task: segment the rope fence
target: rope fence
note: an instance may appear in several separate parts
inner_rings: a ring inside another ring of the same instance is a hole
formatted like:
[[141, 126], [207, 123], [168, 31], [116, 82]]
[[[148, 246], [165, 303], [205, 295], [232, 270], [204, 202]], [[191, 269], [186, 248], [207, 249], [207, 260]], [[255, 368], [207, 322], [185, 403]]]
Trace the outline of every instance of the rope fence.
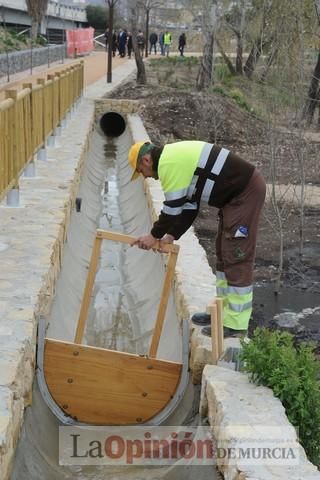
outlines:
[[83, 90], [84, 70], [84, 63], [80, 62], [56, 73], [48, 75], [48, 79], [38, 79], [37, 84], [25, 83], [22, 90], [6, 90], [6, 99], [0, 102], [0, 202], [12, 188], [18, 188], [19, 178], [26, 166], [32, 161], [35, 154], [39, 149], [46, 146], [47, 139], [54, 131], [74, 103], [81, 95]]

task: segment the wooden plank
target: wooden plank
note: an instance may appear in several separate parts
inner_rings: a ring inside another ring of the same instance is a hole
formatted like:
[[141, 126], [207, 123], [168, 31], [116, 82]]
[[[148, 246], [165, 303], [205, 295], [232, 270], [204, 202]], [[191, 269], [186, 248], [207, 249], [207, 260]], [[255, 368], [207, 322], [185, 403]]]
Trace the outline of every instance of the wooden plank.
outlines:
[[217, 336], [218, 344], [218, 357], [220, 358], [224, 351], [224, 342], [223, 321], [223, 299], [221, 298], [216, 298], [217, 312], [217, 328], [218, 332]]
[[149, 357], [156, 357], [157, 352], [163, 327], [171, 286], [174, 275], [177, 258], [177, 252], [170, 252], [169, 257], [166, 275], [163, 286], [160, 302], [159, 308], [154, 329], [151, 343], [149, 353]]
[[[101, 230], [97, 230], [95, 242], [91, 258], [84, 294], [81, 306], [80, 314], [76, 331], [74, 342], [80, 344], [82, 341], [93, 288], [95, 279], [101, 246], [101, 243], [103, 239], [111, 240], [127, 244], [132, 244], [136, 238], [134, 237], [114, 232]], [[179, 249], [179, 245], [168, 245], [166, 249], [169, 253], [169, 257], [166, 274], [162, 290], [159, 307], [149, 353], [150, 357], [155, 357], [157, 352], [164, 321], [173, 277]]]
[[174, 395], [179, 383], [182, 367], [180, 363], [152, 359], [131, 354], [54, 340], [46, 338], [44, 357], [44, 374], [50, 393], [58, 405], [69, 415], [81, 422], [100, 425], [119, 425], [140, 424], [152, 418], [163, 409]]
[[212, 362], [215, 366], [218, 362], [218, 335], [217, 314], [217, 306], [218, 305], [214, 304], [210, 306], [211, 320], [211, 330], [212, 350]]
[[95, 241], [91, 257], [85, 289], [84, 294], [82, 301], [78, 323], [75, 336], [74, 343], [81, 343], [83, 338], [84, 330], [90, 304], [90, 300], [95, 280], [101, 247], [102, 239], [97, 237]]
[[[97, 237], [100, 238], [114, 241], [124, 243], [130, 245], [136, 240], [136, 237], [131, 236], [114, 232], [107, 231], [98, 229], [100, 230], [97, 230]], [[162, 250], [164, 254], [165, 253], [175, 252], [178, 253], [179, 249], [178, 245], [169, 244], [165, 246], [164, 246]], [[153, 249], [155, 250], [159, 250], [159, 246]]]

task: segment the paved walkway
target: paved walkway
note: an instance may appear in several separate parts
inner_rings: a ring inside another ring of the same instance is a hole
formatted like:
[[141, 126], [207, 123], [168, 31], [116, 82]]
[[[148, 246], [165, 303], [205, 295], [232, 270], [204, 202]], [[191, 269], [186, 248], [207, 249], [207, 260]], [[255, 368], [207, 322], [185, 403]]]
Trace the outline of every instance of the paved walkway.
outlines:
[[[103, 52], [93, 52], [92, 54], [85, 57], [80, 57], [76, 59], [66, 59], [63, 63], [59, 62], [53, 62], [50, 68], [46, 65], [35, 67], [31, 76], [30, 74], [30, 70], [24, 71], [11, 76], [11, 81], [8, 83], [2, 83], [0, 86], [0, 101], [5, 98], [5, 90], [10, 89], [21, 89], [23, 83], [31, 82], [35, 83], [37, 78], [46, 78], [47, 74], [59, 71], [73, 64], [83, 60], [85, 65], [84, 74], [84, 84], [87, 86], [92, 84], [104, 77], [106, 78], [107, 70], [107, 57], [106, 52], [102, 51]], [[116, 57], [113, 60], [113, 70], [122, 65], [133, 62], [135, 61], [124, 58]]]

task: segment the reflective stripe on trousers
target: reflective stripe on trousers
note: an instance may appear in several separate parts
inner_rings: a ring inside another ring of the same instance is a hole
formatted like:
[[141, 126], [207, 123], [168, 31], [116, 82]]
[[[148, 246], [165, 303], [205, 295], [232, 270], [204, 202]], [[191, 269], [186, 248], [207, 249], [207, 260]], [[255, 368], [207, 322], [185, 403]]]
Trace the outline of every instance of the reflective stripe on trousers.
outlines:
[[252, 311], [253, 291], [252, 285], [245, 287], [237, 287], [228, 285], [224, 272], [216, 271], [216, 283], [217, 297], [222, 298], [224, 307], [223, 314], [223, 325], [235, 330], [247, 330]]

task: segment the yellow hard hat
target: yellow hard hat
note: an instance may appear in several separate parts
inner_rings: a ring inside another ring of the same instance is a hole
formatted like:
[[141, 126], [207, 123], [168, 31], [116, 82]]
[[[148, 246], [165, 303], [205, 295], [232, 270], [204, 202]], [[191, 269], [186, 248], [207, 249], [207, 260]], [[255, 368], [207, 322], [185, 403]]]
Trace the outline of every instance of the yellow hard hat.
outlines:
[[131, 181], [136, 179], [141, 174], [136, 170], [139, 159], [141, 157], [150, 151], [154, 146], [154, 145], [149, 142], [144, 141], [140, 141], [132, 145], [132, 146], [129, 151], [128, 158], [129, 163], [133, 169], [135, 171], [134, 172], [131, 178]]
[[136, 143], [130, 148], [128, 156], [129, 163], [133, 169], [135, 171], [134, 172], [131, 178], [131, 181], [136, 179], [140, 174], [136, 170], [139, 157], [139, 153], [142, 146], [143, 146], [145, 142], [141, 141]]

